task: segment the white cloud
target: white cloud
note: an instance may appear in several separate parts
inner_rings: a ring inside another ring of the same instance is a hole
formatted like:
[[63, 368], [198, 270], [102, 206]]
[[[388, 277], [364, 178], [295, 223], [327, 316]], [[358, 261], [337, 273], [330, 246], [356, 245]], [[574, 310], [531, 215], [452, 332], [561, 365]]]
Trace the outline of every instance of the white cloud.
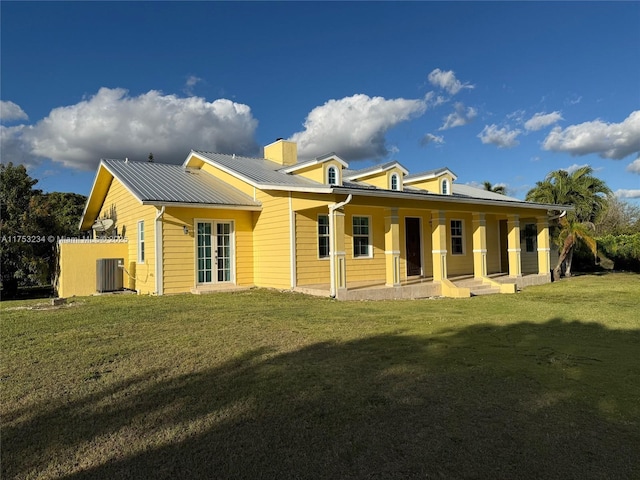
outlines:
[[381, 159], [389, 154], [386, 144], [386, 134], [388, 130], [401, 123], [424, 113], [427, 106], [425, 100], [397, 99], [387, 99], [380, 97], [372, 97], [362, 94], [359, 94], [337, 100], [333, 99], [320, 106], [314, 108], [308, 115], [304, 123], [305, 130], [294, 134], [288, 139], [297, 143], [299, 156], [303, 161], [333, 151], [346, 160]]
[[425, 96], [425, 101], [428, 107], [431, 108], [436, 107], [449, 101], [449, 98], [441, 95], [437, 95], [434, 91], [429, 91]]
[[146, 159], [149, 152], [153, 152], [157, 161], [167, 163], [182, 163], [192, 148], [242, 154], [256, 154], [259, 149], [253, 138], [258, 122], [253, 118], [250, 107], [223, 98], [210, 102], [198, 97], [180, 98], [174, 95], [166, 95], [154, 90], [131, 98], [124, 89], [101, 88], [97, 94], [74, 105], [53, 109], [48, 116], [35, 124], [2, 129], [2, 143], [3, 157], [11, 161], [32, 164], [43, 158], [49, 158], [66, 166], [81, 169], [94, 169], [101, 158], [113, 157], [118, 158]]
[[16, 121], [27, 120], [28, 118], [27, 114], [22, 110], [22, 108], [13, 102], [9, 101], [0, 101], [0, 121], [4, 122], [7, 121]]
[[557, 111], [548, 114], [544, 113], [536, 113], [528, 120], [524, 124], [525, 129], [529, 131], [537, 131], [550, 125], [554, 124], [563, 119], [561, 113]]
[[576, 164], [574, 164], [570, 166], [562, 169], [563, 170], [570, 174], [571, 174], [580, 169], [585, 167], [589, 167], [591, 165], [587, 164], [584, 164], [580, 165]]
[[614, 192], [615, 196], [619, 198], [630, 198], [628, 199], [640, 198], [640, 189], [619, 189]]
[[619, 160], [629, 155], [640, 151], [640, 110], [632, 112], [622, 123], [606, 123], [598, 120], [570, 126], [563, 130], [559, 127], [555, 127], [546, 138], [543, 143], [543, 149], [559, 152], [567, 152], [574, 156], [593, 154], [597, 154], [601, 157]]
[[437, 136], [430, 133], [426, 133], [420, 141], [421, 145], [425, 146], [431, 143], [438, 144], [443, 144], [445, 143], [444, 138], [443, 136]]
[[452, 128], [466, 125], [472, 121], [477, 115], [477, 111], [472, 107], [465, 108], [461, 102], [458, 102], [454, 105], [455, 111], [444, 118], [445, 121], [443, 125], [439, 130], [446, 130]]
[[483, 144], [493, 144], [500, 148], [511, 148], [517, 146], [520, 142], [516, 139], [521, 132], [519, 129], [513, 130], [509, 130], [508, 126], [500, 129], [497, 125], [493, 124], [489, 126], [485, 126], [482, 132], [478, 136], [481, 140]]
[[626, 170], [631, 173], [640, 174], [640, 155], [639, 157], [626, 167]]
[[437, 67], [428, 75], [428, 79], [431, 84], [447, 91], [449, 94], [454, 95], [463, 89], [473, 89], [475, 86], [468, 83], [463, 83], [456, 79], [454, 71], [443, 71]]
[[192, 75], [187, 78], [187, 79], [185, 83], [185, 88], [184, 86], [183, 90], [187, 95], [192, 96], [193, 94], [194, 88], [198, 83], [202, 82], [202, 79], [196, 76]]

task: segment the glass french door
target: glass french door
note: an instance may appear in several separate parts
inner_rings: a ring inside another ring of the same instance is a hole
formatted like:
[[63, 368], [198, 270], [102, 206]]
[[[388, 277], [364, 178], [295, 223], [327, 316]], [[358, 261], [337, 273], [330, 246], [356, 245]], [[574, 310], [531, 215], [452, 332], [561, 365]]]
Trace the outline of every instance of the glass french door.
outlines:
[[233, 261], [232, 242], [232, 222], [197, 222], [197, 283], [201, 284], [206, 283], [220, 283], [232, 281], [232, 265]]

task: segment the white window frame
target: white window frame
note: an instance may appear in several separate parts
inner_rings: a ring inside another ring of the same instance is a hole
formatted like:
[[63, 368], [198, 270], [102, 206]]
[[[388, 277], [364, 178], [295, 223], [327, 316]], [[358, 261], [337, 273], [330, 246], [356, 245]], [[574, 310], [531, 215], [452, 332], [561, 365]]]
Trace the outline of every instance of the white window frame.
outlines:
[[[368, 215], [353, 215], [351, 220], [352, 232], [352, 256], [354, 259], [373, 258], [372, 225], [372, 217]], [[357, 234], [355, 232], [355, 218], [366, 218], [368, 231], [367, 235]], [[367, 255], [361, 254], [356, 255], [356, 240], [355, 242], [356, 237], [361, 238], [367, 238]]]
[[[317, 258], [320, 260], [328, 260], [330, 257], [330, 243], [329, 220], [329, 214], [318, 214], [317, 219], [317, 243], [318, 247], [317, 250]], [[327, 256], [320, 255], [320, 238], [326, 238], [327, 244]], [[322, 233], [320, 229], [320, 218], [326, 218], [326, 233]]]
[[444, 195], [450, 195], [450, 184], [449, 180], [445, 178], [441, 182], [441, 193]]
[[138, 238], [137, 236], [138, 241], [137, 250], [137, 263], [144, 263], [145, 259], [145, 240], [144, 219], [137, 222], [138, 231], [137, 232]]
[[[522, 234], [521, 242], [525, 243], [524, 253], [533, 253], [537, 252], [537, 225], [534, 223], [526, 223], [521, 230]], [[531, 246], [529, 249], [529, 240]]]
[[[338, 168], [334, 165], [329, 165], [326, 170], [327, 174], [327, 184], [332, 185], [339, 186], [340, 184], [340, 176]], [[333, 183], [330, 181], [331, 177], [331, 172], [332, 170], [335, 174], [335, 180]]]
[[[390, 176], [390, 190], [396, 191], [400, 191], [400, 176], [396, 173], [392, 173]], [[394, 187], [394, 179], [396, 183], [395, 188]]]
[[[465, 243], [465, 232], [464, 221], [461, 219], [451, 219], [449, 224], [450, 228], [450, 237], [451, 255], [461, 256], [466, 254]], [[454, 238], [460, 239], [461, 252], [456, 252], [454, 248]], [[454, 235], [454, 229], [453, 222], [460, 222], [460, 234]]]

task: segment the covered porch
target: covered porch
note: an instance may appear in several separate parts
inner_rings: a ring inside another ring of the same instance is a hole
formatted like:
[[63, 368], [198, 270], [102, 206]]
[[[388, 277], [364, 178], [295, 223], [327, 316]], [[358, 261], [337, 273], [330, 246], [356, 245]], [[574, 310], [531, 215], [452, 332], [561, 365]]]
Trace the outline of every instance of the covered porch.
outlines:
[[[373, 206], [362, 199], [348, 201], [305, 212], [296, 212], [296, 234], [306, 231], [307, 235], [296, 235], [295, 291], [347, 300], [438, 297], [462, 297], [490, 293], [514, 293], [525, 286], [550, 282], [550, 255], [549, 222], [546, 211], [517, 211], [507, 206], [478, 211], [477, 205], [461, 205], [455, 210], [438, 208], [434, 205], [399, 204], [391, 207]], [[323, 235], [327, 241], [327, 254], [323, 259], [317, 252]], [[328, 218], [323, 232], [318, 219], [323, 215]], [[362, 218], [368, 218], [366, 232], [362, 227]], [[362, 236], [370, 247], [363, 249]], [[356, 244], [356, 236], [361, 237]]]

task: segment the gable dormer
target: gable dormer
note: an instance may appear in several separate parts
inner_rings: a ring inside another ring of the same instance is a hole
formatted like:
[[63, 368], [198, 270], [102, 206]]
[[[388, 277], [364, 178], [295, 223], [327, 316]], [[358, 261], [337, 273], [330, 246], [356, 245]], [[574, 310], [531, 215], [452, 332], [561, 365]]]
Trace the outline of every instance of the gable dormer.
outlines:
[[440, 168], [442, 169], [433, 170], [415, 174], [407, 175], [404, 179], [404, 185], [441, 195], [452, 195], [452, 184], [458, 178], [452, 171], [447, 168]]
[[345, 177], [349, 180], [366, 183], [380, 189], [402, 191], [403, 189], [404, 178], [408, 173], [407, 169], [403, 167], [400, 163], [393, 161], [385, 164], [351, 172]]
[[330, 153], [305, 162], [298, 163], [282, 170], [284, 173], [301, 176], [322, 184], [329, 185], [341, 186], [343, 181], [343, 170], [348, 168], [348, 164], [334, 153]]

